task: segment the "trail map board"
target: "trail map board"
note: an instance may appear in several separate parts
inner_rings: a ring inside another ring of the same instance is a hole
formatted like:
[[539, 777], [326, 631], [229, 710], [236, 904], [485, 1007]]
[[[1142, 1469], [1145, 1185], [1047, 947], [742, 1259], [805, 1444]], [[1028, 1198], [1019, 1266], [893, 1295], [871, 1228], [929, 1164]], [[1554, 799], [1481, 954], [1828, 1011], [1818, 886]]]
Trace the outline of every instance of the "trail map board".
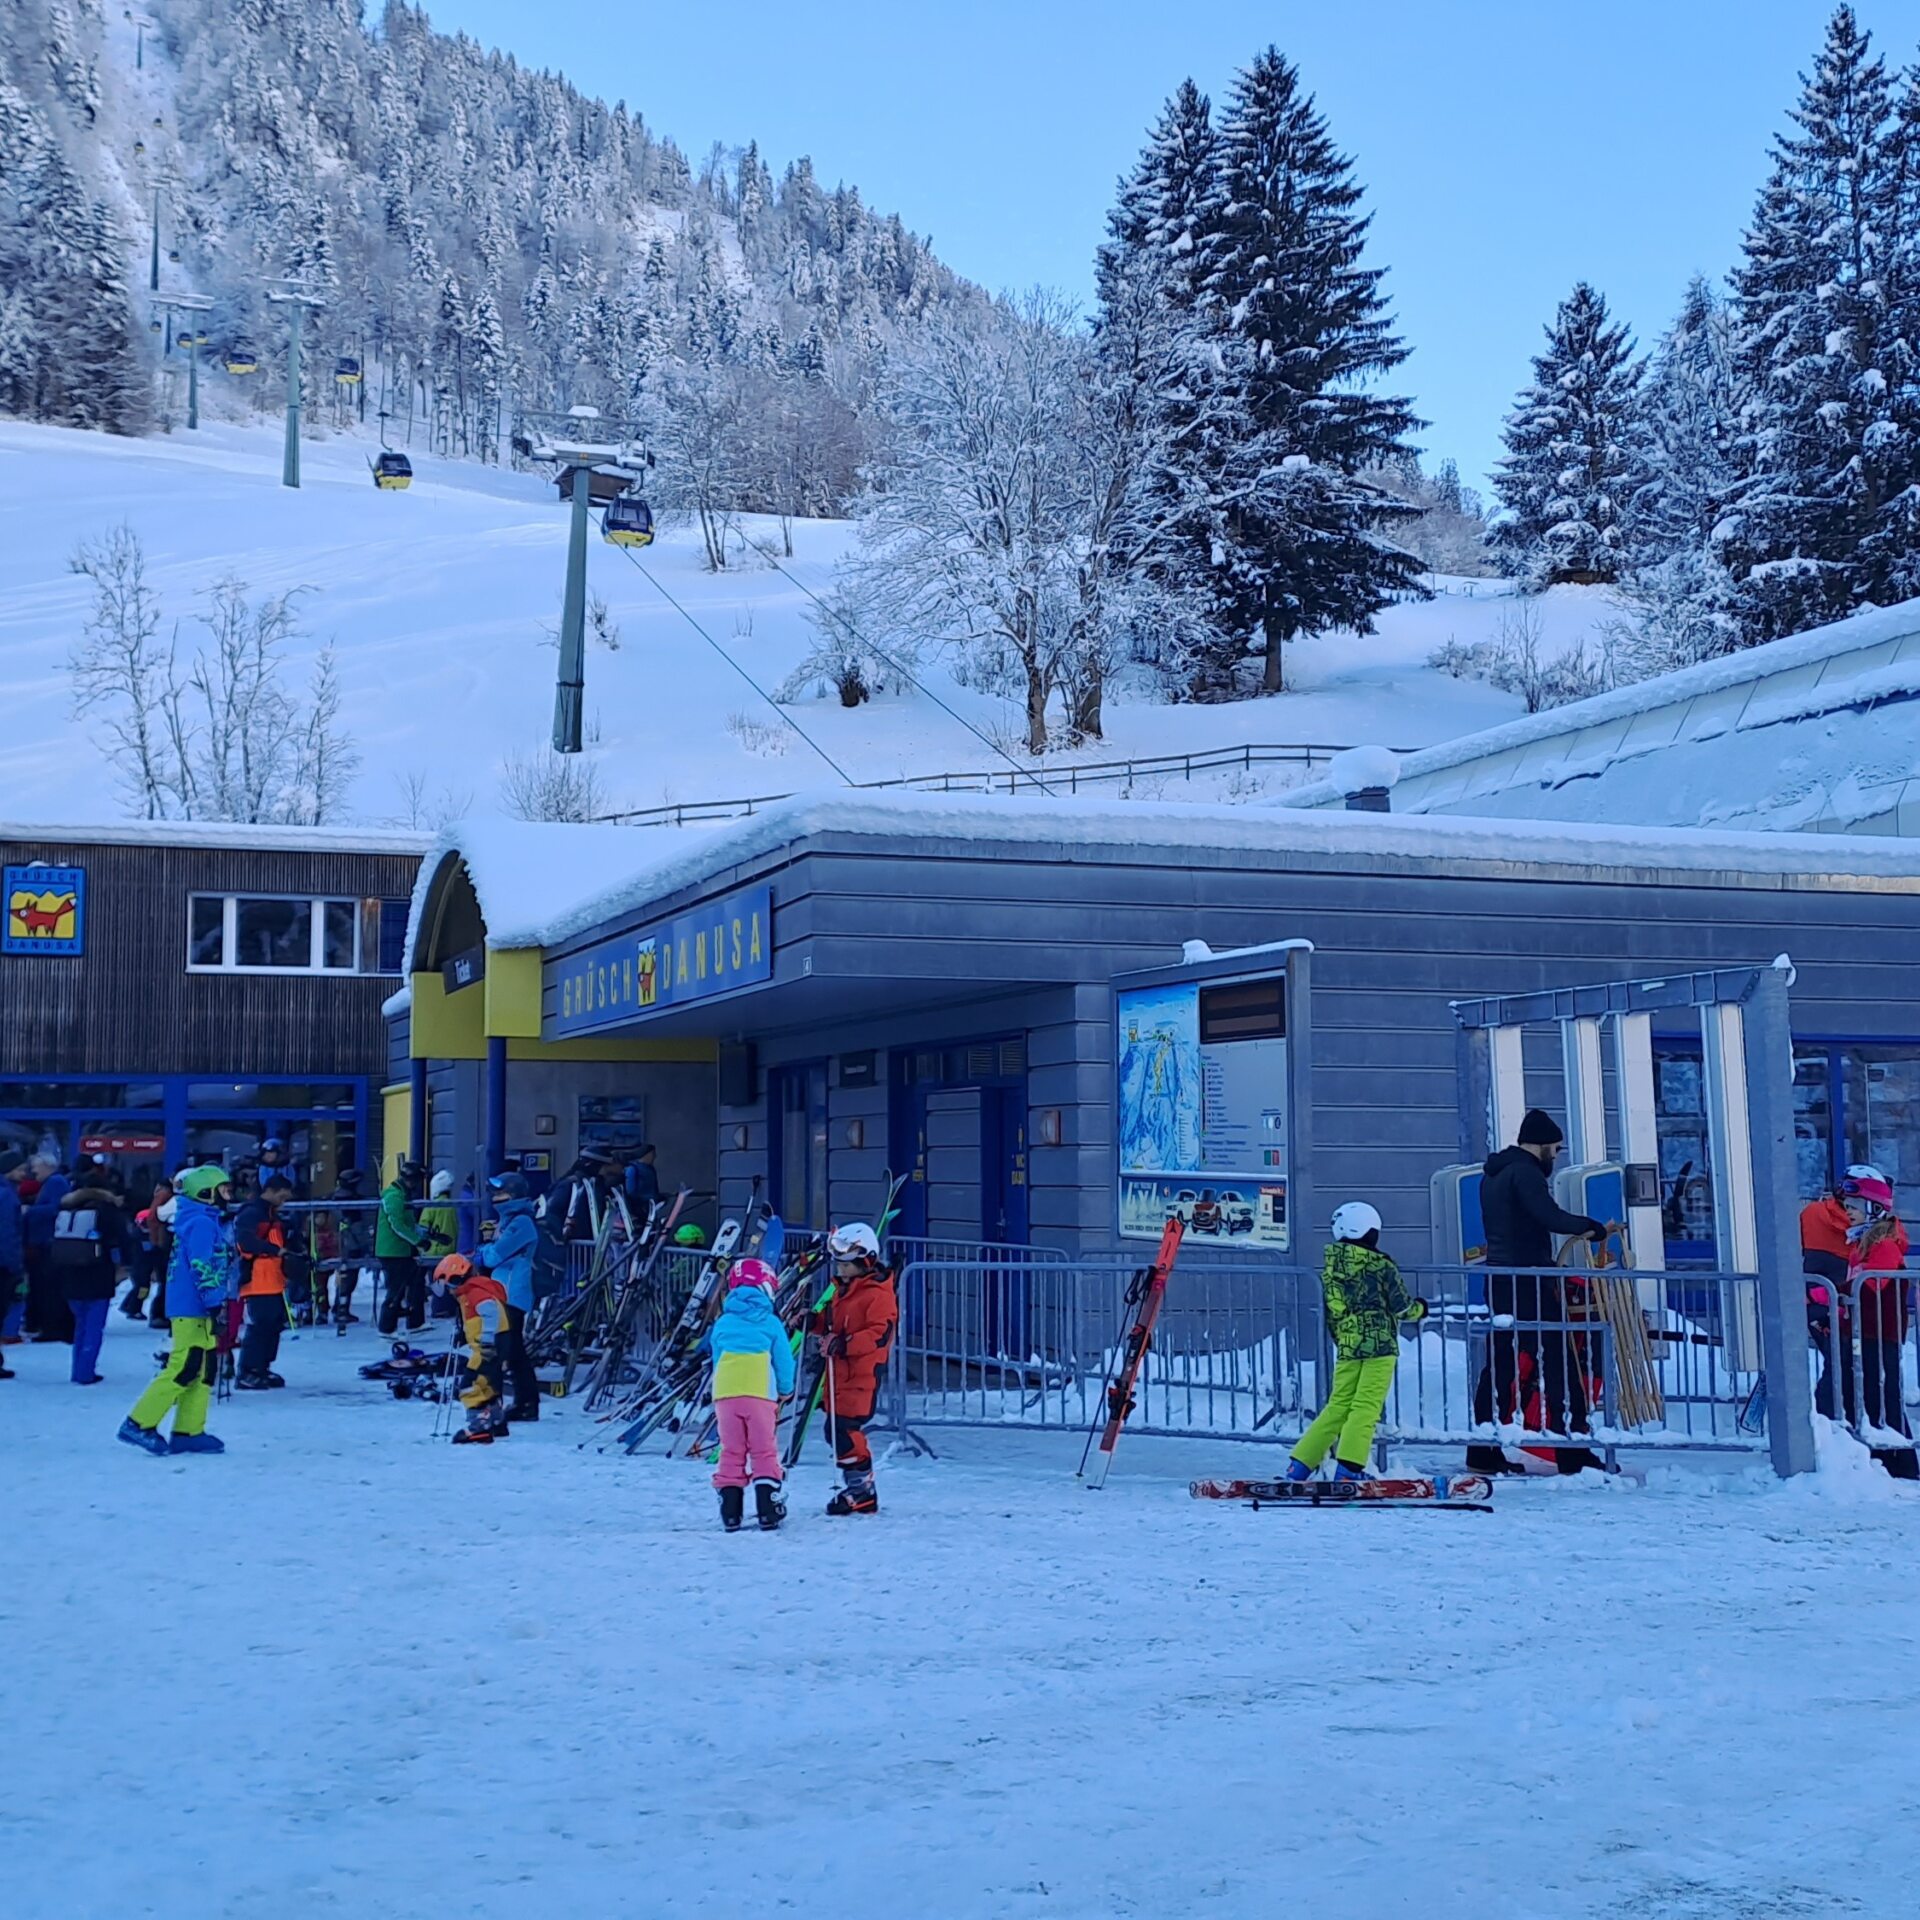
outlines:
[[1291, 1244], [1289, 1197], [1289, 1098], [1286, 973], [1280, 969], [1253, 977], [1154, 984], [1117, 994], [1116, 1109], [1119, 1140], [1119, 1232], [1123, 1238], [1157, 1239], [1169, 1214], [1181, 1216], [1190, 1234], [1220, 1246], [1285, 1251]]

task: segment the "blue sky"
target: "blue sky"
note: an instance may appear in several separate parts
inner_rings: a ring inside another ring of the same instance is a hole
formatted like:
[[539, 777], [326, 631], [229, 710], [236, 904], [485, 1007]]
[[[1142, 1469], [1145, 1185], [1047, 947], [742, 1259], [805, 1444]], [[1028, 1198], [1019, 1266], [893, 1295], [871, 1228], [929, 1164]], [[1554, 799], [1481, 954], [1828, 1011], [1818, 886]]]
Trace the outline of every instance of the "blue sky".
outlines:
[[[1666, 321], [1692, 271], [1725, 272], [1765, 171], [1767, 147], [1821, 41], [1830, 0], [1614, 0], [1576, 7], [1557, 0], [1101, 0], [967, 0], [957, 5], [849, 0], [562, 6], [515, 0], [427, 0], [432, 19], [634, 108], [693, 157], [755, 138], [775, 169], [807, 152], [824, 182], [851, 181], [879, 211], [896, 211], [958, 271], [995, 290], [1043, 283], [1089, 298], [1092, 258], [1117, 176], [1130, 165], [1165, 96], [1188, 73], [1219, 103], [1239, 65], [1270, 41], [1296, 60], [1368, 190], [1374, 256], [1413, 354], [1398, 383], [1416, 398], [1432, 459], [1451, 453], [1474, 479], [1496, 459], [1500, 423], [1556, 303], [1579, 277], [1591, 279], [1646, 340]], [[1862, 19], [1897, 64], [1920, 55], [1920, 25], [1910, 0], [1859, 0]]]

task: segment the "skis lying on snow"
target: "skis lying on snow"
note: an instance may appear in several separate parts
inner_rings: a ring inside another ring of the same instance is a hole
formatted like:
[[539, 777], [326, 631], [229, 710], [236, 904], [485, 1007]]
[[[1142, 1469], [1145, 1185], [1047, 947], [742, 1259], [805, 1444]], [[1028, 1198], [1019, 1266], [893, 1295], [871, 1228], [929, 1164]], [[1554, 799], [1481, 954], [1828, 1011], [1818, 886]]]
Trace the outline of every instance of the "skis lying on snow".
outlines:
[[1196, 1480], [1189, 1485], [1194, 1498], [1247, 1502], [1253, 1506], [1407, 1506], [1491, 1511], [1492, 1485], [1489, 1477], [1474, 1472], [1454, 1475], [1407, 1476], [1362, 1480], [1315, 1480], [1295, 1481], [1262, 1479]]
[[1095, 1433], [1090, 1431], [1079, 1474], [1090, 1488], [1103, 1487], [1122, 1428], [1135, 1403], [1135, 1392], [1184, 1233], [1184, 1224], [1178, 1217], [1168, 1219], [1154, 1263], [1136, 1273], [1128, 1289], [1125, 1302], [1133, 1308], [1133, 1317], [1120, 1352], [1119, 1368], [1106, 1390], [1107, 1418], [1095, 1445]]

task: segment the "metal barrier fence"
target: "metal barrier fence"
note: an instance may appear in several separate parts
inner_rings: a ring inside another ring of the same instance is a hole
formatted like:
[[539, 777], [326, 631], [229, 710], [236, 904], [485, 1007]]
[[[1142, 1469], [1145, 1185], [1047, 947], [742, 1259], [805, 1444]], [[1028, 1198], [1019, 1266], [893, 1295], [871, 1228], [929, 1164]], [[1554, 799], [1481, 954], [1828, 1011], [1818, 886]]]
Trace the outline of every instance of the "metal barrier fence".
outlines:
[[[1763, 1450], [1765, 1445], [1755, 1276], [1611, 1276], [1611, 1291], [1584, 1274], [1490, 1275], [1480, 1268], [1405, 1268], [1408, 1289], [1430, 1302], [1429, 1318], [1404, 1330], [1380, 1445], [1416, 1444]], [[1105, 1385], [1131, 1313], [1126, 1296], [1136, 1259], [1119, 1255], [1090, 1261], [920, 1259], [901, 1274], [901, 1326], [889, 1372], [889, 1415], [898, 1430], [960, 1426], [1083, 1431], [1105, 1414]], [[1168, 1437], [1229, 1437], [1293, 1444], [1325, 1401], [1333, 1368], [1318, 1276], [1298, 1269], [1199, 1262], [1179, 1269], [1165, 1299], [1128, 1429]]]
[[1920, 1400], [1920, 1321], [1913, 1312], [1913, 1277], [1902, 1270], [1860, 1273], [1839, 1288], [1824, 1280], [1809, 1280], [1808, 1331], [1819, 1367], [1813, 1398], [1817, 1414], [1841, 1422], [1899, 1478], [1920, 1478], [1920, 1460], [1906, 1407]]

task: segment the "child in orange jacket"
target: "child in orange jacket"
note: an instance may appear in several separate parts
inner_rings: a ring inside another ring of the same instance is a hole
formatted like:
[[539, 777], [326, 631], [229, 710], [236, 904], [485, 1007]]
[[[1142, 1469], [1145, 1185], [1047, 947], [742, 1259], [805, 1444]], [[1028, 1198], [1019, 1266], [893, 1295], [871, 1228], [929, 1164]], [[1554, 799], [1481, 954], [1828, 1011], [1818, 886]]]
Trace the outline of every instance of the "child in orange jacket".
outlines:
[[813, 1316], [811, 1329], [820, 1340], [825, 1364], [824, 1406], [828, 1416], [829, 1434], [844, 1483], [826, 1507], [829, 1515], [871, 1514], [878, 1511], [871, 1450], [864, 1431], [875, 1409], [880, 1377], [889, 1355], [898, 1315], [894, 1277], [882, 1261], [877, 1234], [870, 1225], [855, 1222], [832, 1232], [828, 1245], [836, 1272], [829, 1301]]
[[454, 1254], [442, 1259], [433, 1270], [432, 1287], [435, 1297], [453, 1296], [467, 1344], [467, 1370], [459, 1401], [468, 1409], [466, 1426], [453, 1436], [454, 1444], [487, 1444], [510, 1435], [501, 1389], [500, 1338], [509, 1325], [506, 1286], [491, 1274], [478, 1270], [466, 1255]]

